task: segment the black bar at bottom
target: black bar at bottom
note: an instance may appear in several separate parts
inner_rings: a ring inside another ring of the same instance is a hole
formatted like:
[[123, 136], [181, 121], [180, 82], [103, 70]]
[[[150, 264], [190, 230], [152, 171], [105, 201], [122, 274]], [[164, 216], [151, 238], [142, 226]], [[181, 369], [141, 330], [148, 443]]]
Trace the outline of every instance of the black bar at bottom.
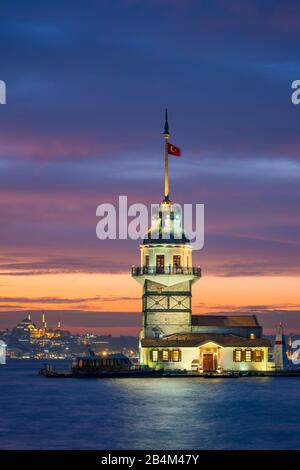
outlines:
[[110, 450], [75, 451], [65, 450], [39, 450], [35, 451], [31, 450], [26, 450], [22, 451], [2, 450], [0, 454], [1, 469], [4, 463], [9, 464], [23, 465], [39, 464], [39, 466], [46, 464], [48, 468], [52, 465], [62, 464], [71, 465], [79, 465], [86, 466], [92, 464], [102, 468], [113, 467], [118, 465], [124, 468], [130, 468], [134, 469], [143, 466], [154, 466], [163, 465], [164, 467], [173, 466], [183, 466], [202, 467], [205, 465], [223, 467], [228, 464], [235, 468], [241, 469], [245, 466], [252, 465], [254, 470], [265, 462], [270, 469], [270, 465], [276, 467], [290, 465], [294, 462], [299, 464], [300, 458], [300, 450], [284, 451], [280, 450], [268, 451], [240, 451], [222, 450], [218, 451], [178, 450], [141, 451], [139, 450]]

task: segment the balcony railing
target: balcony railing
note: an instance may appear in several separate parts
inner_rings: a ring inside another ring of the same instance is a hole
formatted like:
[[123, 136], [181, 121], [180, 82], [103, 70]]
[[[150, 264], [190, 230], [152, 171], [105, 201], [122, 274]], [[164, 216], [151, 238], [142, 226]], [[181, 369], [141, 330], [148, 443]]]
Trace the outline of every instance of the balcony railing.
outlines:
[[177, 275], [175, 274], [182, 275], [193, 275], [201, 278], [201, 267], [178, 267], [174, 266], [156, 267], [158, 266], [139, 267], [133, 266], [131, 269], [132, 276], [155, 275]]

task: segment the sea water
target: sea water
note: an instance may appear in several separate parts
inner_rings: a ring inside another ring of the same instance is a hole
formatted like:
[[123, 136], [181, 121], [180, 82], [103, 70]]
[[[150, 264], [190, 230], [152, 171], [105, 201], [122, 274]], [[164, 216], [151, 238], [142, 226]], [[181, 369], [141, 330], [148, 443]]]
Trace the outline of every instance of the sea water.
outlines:
[[[300, 378], [249, 378], [227, 379], [175, 378], [89, 379], [48, 379], [37, 374], [43, 362], [28, 360], [8, 361], [7, 366], [0, 366], [0, 449], [198, 449], [300, 449]], [[57, 361], [56, 366], [61, 369], [69, 369], [69, 363]]]

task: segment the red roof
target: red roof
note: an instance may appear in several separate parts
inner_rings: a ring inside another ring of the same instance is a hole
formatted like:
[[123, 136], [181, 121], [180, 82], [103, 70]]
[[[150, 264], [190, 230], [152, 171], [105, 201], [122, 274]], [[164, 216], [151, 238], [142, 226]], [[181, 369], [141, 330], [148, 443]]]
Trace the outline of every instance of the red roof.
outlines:
[[195, 347], [203, 345], [209, 342], [213, 342], [222, 347], [271, 347], [271, 342], [265, 338], [252, 339], [230, 334], [214, 334], [188, 333], [186, 334], [183, 333], [179, 334], [175, 334], [164, 337], [160, 339], [141, 339], [142, 347], [151, 347], [153, 348], [158, 347], [162, 348], [171, 347]]
[[257, 319], [255, 315], [231, 315], [227, 316], [215, 315], [192, 315], [192, 326], [204, 326], [211, 327], [209, 326], [222, 327], [255, 327], [260, 326]]

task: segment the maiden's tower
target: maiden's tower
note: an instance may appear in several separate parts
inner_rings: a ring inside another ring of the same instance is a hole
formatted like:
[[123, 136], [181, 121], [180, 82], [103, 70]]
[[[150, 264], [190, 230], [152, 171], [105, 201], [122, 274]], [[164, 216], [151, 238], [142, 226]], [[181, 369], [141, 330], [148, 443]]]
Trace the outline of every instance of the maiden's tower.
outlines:
[[142, 308], [142, 328], [140, 334], [140, 364], [155, 368], [204, 372], [221, 372], [231, 370], [252, 370], [264, 371], [268, 369], [268, 350], [271, 345], [269, 341], [262, 336], [262, 329], [255, 315], [247, 316], [230, 315], [226, 316], [210, 315], [192, 315], [192, 287], [201, 277], [201, 268], [193, 266], [192, 255], [192, 244], [183, 229], [181, 214], [170, 199], [169, 190], [169, 154], [179, 156], [181, 151], [169, 142], [169, 132], [168, 117], [166, 111], [164, 132], [165, 146], [165, 169], [164, 198], [148, 232], [140, 247], [141, 253], [141, 266], [132, 268], [132, 275], [143, 287]]

